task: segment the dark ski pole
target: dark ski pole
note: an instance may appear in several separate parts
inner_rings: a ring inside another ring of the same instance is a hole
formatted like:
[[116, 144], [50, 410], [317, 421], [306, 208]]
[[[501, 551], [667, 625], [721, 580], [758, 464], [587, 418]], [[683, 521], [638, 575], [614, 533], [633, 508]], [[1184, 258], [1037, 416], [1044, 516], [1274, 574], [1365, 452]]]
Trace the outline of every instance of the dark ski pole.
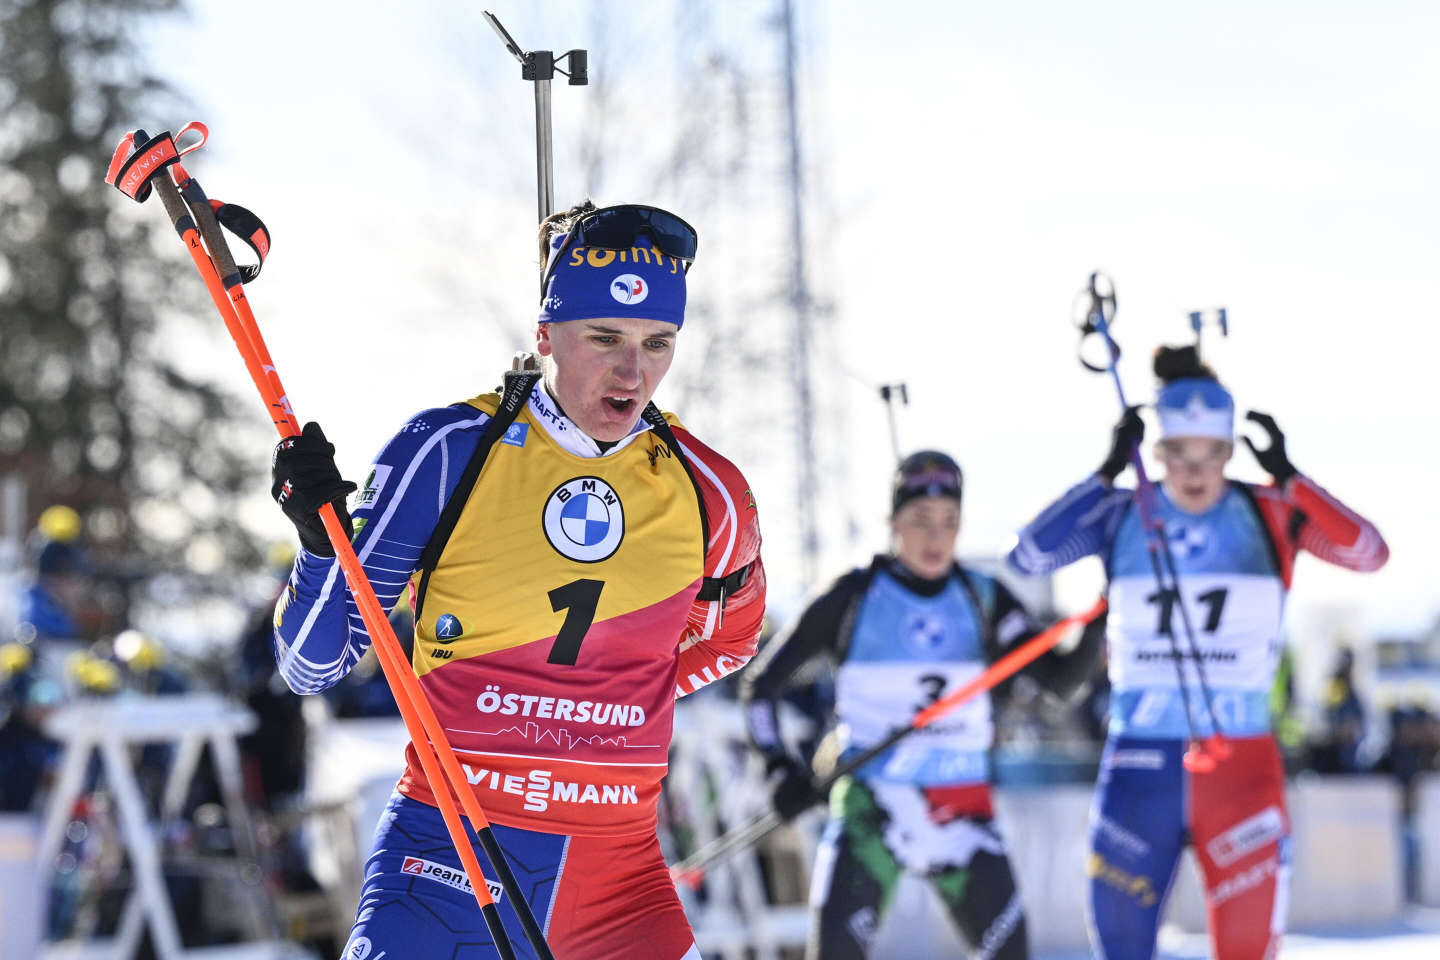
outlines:
[[899, 441], [898, 426], [895, 407], [897, 400], [903, 406], [908, 406], [908, 389], [906, 384], [902, 382], [893, 384], [882, 384], [878, 389], [880, 397], [886, 405], [892, 447], [897, 463], [901, 461], [902, 455]]
[[[1197, 733], [1191, 707], [1189, 685], [1184, 668], [1184, 656], [1172, 629], [1164, 631], [1169, 641], [1191, 743], [1184, 757], [1185, 768], [1195, 774], [1213, 771], [1217, 762], [1229, 756], [1230, 750], [1219, 725], [1192, 621], [1182, 593], [1178, 570], [1162, 522], [1155, 513], [1156, 490], [1145, 469], [1138, 442], [1130, 452], [1130, 461], [1138, 479], [1136, 499], [1160, 603], [1168, 601], [1178, 608], [1190, 656], [1194, 666], [1203, 704], [1213, 732], [1208, 738], [1201, 738]], [[1110, 332], [1117, 301], [1112, 283], [1100, 273], [1092, 271], [1088, 284], [1089, 306], [1082, 326], [1082, 341], [1093, 334], [1102, 337], [1108, 359], [1103, 367], [1087, 361], [1082, 352], [1081, 363], [1090, 371], [1109, 373], [1123, 412], [1130, 409], [1118, 370], [1118, 360], [1122, 352]]]

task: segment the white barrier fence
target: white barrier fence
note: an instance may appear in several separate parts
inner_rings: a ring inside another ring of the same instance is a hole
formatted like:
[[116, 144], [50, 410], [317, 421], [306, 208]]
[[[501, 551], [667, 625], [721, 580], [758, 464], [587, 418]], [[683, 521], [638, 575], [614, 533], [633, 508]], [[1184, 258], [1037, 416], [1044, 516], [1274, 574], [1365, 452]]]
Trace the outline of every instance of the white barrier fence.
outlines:
[[0, 815], [0, 958], [33, 958], [39, 954], [43, 925], [43, 889], [39, 880], [40, 816], [29, 814], [8, 813]]
[[1416, 845], [1419, 864], [1418, 895], [1421, 902], [1429, 907], [1440, 907], [1440, 774], [1430, 774], [1421, 780], [1417, 787], [1415, 817]]
[[[1404, 909], [1402, 828], [1399, 789], [1392, 779], [1378, 777], [1302, 778], [1291, 783], [1286, 794], [1293, 826], [1293, 878], [1288, 927], [1297, 930], [1355, 929], [1394, 923]], [[1085, 846], [1091, 787], [1068, 784], [998, 791], [998, 813], [1027, 910], [1031, 940], [1038, 955], [1084, 952]], [[705, 901], [685, 891], [683, 896], [707, 956], [775, 958], [781, 947], [803, 943], [806, 923], [804, 896], [822, 814], [817, 810], [781, 839], [786, 856], [785, 906], [767, 906], [761, 866], [752, 852], [737, 857], [732, 867], [713, 872]], [[732, 824], [763, 808], [765, 798], [754, 757], [742, 746], [738, 712], [732, 704], [712, 698], [683, 706], [676, 728], [676, 749], [666, 793], [677, 817], [703, 841], [714, 835], [714, 825], [702, 823], [719, 806]], [[346, 721], [318, 728], [310, 780], [317, 790], [359, 800], [355, 838], [362, 858], [379, 812], [402, 763], [404, 732], [398, 721]], [[31, 955], [39, 930], [38, 905], [42, 896], [37, 821], [32, 817], [0, 817], [0, 957]], [[959, 945], [923, 880], [906, 878], [878, 938], [876, 955], [894, 958], [958, 955]], [[1419, 866], [1417, 892], [1421, 903], [1440, 908], [1440, 775], [1430, 775], [1417, 786], [1413, 838]], [[1188, 853], [1171, 897], [1168, 922], [1193, 933], [1204, 930], [1201, 885]], [[323, 882], [358, 892], [354, 861], [316, 870]]]

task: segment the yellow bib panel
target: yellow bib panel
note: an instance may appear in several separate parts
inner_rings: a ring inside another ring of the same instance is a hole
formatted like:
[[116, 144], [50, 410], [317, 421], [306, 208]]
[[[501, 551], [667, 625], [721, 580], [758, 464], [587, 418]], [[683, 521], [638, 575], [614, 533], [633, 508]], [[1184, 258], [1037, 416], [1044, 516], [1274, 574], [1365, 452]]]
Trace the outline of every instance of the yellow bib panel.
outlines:
[[[508, 825], [554, 833], [608, 835], [653, 830], [660, 781], [665, 774], [676, 682], [677, 648], [702, 577], [703, 535], [698, 495], [685, 469], [653, 432], [646, 432], [609, 457], [578, 457], [558, 445], [526, 406], [488, 458], [420, 599], [413, 666], [488, 817]], [[433, 802], [411, 747], [402, 791]], [[493, 415], [500, 397], [492, 392], [468, 402]]]

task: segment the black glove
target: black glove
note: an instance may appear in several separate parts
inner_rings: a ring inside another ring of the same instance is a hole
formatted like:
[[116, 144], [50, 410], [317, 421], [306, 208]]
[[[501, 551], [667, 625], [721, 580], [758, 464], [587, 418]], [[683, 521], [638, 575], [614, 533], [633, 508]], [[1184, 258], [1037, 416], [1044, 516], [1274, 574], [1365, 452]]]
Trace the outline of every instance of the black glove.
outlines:
[[1270, 474], [1281, 488], [1298, 472], [1288, 458], [1285, 445], [1284, 435], [1271, 415], [1252, 410], [1246, 414], [1246, 419], [1254, 422], [1268, 433], [1270, 444], [1265, 450], [1259, 450], [1249, 437], [1241, 436], [1252, 452], [1260, 466]]
[[343, 480], [334, 461], [335, 448], [326, 439], [320, 426], [313, 421], [305, 424], [300, 435], [286, 438], [276, 446], [272, 462], [272, 496], [297, 529], [303, 548], [317, 556], [334, 557], [334, 552], [319, 515], [319, 509], [325, 502], [333, 505], [343, 528], [353, 537], [353, 529], [345, 498], [358, 487], [353, 483]]
[[779, 817], [784, 821], [789, 821], [817, 803], [821, 798], [812, 774], [808, 767], [793, 757], [786, 755], [770, 759], [767, 763], [767, 783], [771, 789], [772, 806]]
[[1143, 440], [1145, 429], [1143, 421], [1139, 415], [1140, 405], [1135, 405], [1127, 408], [1124, 414], [1112, 430], [1112, 441], [1111, 448], [1106, 458], [1096, 472], [1112, 483], [1128, 465], [1132, 450]]

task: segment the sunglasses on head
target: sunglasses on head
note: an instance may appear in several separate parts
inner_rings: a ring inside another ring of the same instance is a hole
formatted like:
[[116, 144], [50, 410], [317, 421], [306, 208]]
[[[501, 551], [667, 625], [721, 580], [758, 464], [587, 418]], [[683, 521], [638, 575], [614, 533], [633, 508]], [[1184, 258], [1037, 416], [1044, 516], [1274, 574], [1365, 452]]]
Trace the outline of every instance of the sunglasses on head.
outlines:
[[648, 237], [653, 246], [662, 253], [681, 261], [687, 273], [695, 258], [698, 247], [698, 236], [694, 228], [681, 218], [667, 211], [647, 205], [623, 204], [596, 209], [577, 218], [571, 226], [563, 242], [551, 254], [541, 280], [542, 298], [550, 276], [566, 251], [576, 246], [620, 251], [633, 248], [640, 237]]

